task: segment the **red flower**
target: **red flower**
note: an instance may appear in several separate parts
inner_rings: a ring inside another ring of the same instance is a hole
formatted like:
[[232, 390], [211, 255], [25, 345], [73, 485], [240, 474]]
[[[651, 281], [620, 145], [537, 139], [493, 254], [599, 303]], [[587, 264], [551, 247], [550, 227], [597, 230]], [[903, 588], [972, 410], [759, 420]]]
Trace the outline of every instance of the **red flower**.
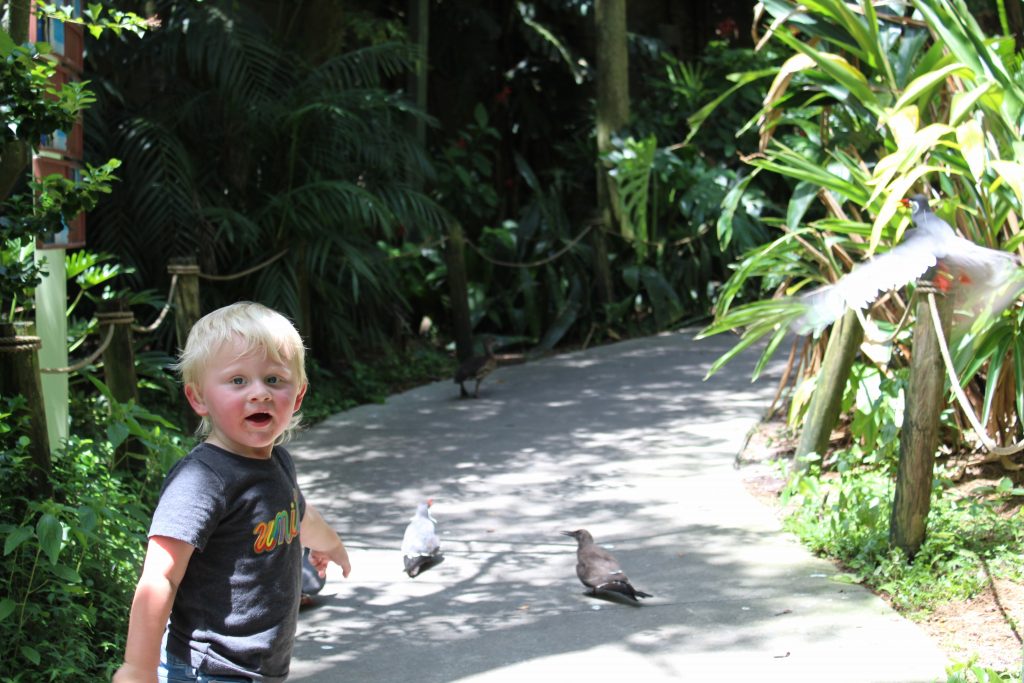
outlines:
[[506, 104], [512, 92], [511, 86], [505, 85], [494, 97], [495, 103], [502, 105]]
[[458, 138], [454, 144], [456, 148], [462, 149], [466, 149], [468, 143], [465, 138]]

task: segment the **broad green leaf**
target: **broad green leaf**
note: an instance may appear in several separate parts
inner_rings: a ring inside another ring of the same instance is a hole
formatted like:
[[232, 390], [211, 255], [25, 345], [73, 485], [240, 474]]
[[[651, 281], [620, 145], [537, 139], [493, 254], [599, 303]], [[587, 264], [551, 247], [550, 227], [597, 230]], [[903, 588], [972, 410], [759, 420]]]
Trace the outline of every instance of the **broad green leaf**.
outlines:
[[63, 544], [63, 527], [60, 521], [56, 517], [49, 513], [44, 513], [40, 518], [36, 527], [36, 533], [38, 537], [40, 547], [47, 556], [52, 564], [56, 564]]
[[18, 527], [9, 533], [5, 541], [4, 548], [4, 556], [9, 555], [26, 540], [32, 537], [34, 532], [31, 527]]
[[996, 85], [991, 81], [986, 81], [969, 91], [963, 92], [957, 92], [953, 94], [950, 107], [949, 124], [955, 126], [967, 116], [971, 113], [979, 99], [989, 91], [989, 89]]
[[0, 30], [0, 55], [9, 55], [15, 49], [16, 45], [7, 32], [1, 29]]
[[82, 582], [82, 578], [78, 572], [72, 568], [67, 566], [58, 564], [49, 568], [57, 577], [70, 584], [77, 584]]
[[0, 622], [4, 621], [16, 608], [16, 604], [12, 599], [4, 597], [6, 598], [0, 598]]
[[116, 449], [126, 440], [130, 433], [129, 427], [121, 421], [112, 421], [107, 427], [107, 437], [112, 447]]

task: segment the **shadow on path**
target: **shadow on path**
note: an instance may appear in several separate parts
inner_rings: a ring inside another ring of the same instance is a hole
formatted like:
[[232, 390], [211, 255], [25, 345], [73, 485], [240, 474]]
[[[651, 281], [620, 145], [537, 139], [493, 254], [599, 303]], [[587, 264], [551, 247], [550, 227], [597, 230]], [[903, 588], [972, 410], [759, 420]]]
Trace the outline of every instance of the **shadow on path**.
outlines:
[[[725, 337], [695, 342], [692, 330], [626, 342], [496, 370], [476, 400], [459, 400], [456, 384], [440, 382], [334, 416], [292, 443], [304, 492], [344, 536], [355, 568], [348, 581], [331, 573], [319, 607], [302, 613], [290, 680], [314, 683], [333, 681], [400, 681], [411, 677], [421, 682], [522, 680], [523, 676], [565, 674], [569, 680], [684, 680], [929, 681], [942, 679], [943, 656], [922, 633], [865, 590], [830, 581], [835, 570], [782, 533], [772, 511], [753, 500], [742, 487], [732, 464], [774, 393], [777, 369], [755, 384], [749, 382], [755, 355], [741, 356], [705, 383], [707, 369], [735, 340]], [[614, 551], [636, 587], [655, 595], [637, 608], [586, 596], [574, 573], [575, 543], [558, 532], [583, 527]], [[413, 580], [402, 574], [401, 534], [418, 501], [432, 496], [447, 561]]]

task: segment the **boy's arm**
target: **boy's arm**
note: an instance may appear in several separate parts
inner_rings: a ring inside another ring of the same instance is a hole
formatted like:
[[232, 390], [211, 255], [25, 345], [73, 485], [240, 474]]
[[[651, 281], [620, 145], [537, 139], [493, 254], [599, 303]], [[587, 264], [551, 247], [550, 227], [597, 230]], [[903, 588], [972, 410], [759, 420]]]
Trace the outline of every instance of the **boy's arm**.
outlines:
[[[344, 577], [349, 577], [351, 567], [347, 552], [340, 538], [334, 530], [330, 527], [312, 504], [307, 503], [300, 529], [300, 541], [302, 545], [311, 549], [311, 556], [315, 553], [326, 557], [341, 567]], [[316, 562], [314, 557], [314, 566], [321, 564]]]
[[162, 536], [152, 536], [149, 541], [142, 572], [132, 603], [123, 665], [114, 674], [112, 683], [156, 682], [160, 656], [160, 645], [177, 589], [184, 575], [194, 547], [186, 542]]

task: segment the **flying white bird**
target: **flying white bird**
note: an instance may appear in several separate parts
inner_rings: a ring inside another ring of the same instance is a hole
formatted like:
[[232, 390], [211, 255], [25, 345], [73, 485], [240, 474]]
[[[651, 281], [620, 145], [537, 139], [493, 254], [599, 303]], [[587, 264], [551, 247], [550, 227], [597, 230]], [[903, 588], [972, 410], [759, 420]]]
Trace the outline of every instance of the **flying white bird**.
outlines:
[[988, 309], [998, 312], [1009, 303], [1019, 290], [1019, 284], [1011, 290], [1009, 286], [1021, 265], [1017, 254], [981, 246], [957, 235], [948, 223], [931, 211], [926, 197], [919, 194], [900, 201], [913, 209], [912, 219], [916, 227], [907, 230], [903, 241], [886, 252], [854, 267], [851, 272], [832, 284], [821, 287], [801, 296], [800, 301], [805, 307], [803, 314], [791, 323], [791, 329], [800, 334], [819, 331], [843, 315], [848, 308], [863, 309], [872, 303], [881, 292], [904, 286], [924, 274], [930, 268], [938, 265], [950, 275], [961, 301], [976, 302], [985, 298]]

